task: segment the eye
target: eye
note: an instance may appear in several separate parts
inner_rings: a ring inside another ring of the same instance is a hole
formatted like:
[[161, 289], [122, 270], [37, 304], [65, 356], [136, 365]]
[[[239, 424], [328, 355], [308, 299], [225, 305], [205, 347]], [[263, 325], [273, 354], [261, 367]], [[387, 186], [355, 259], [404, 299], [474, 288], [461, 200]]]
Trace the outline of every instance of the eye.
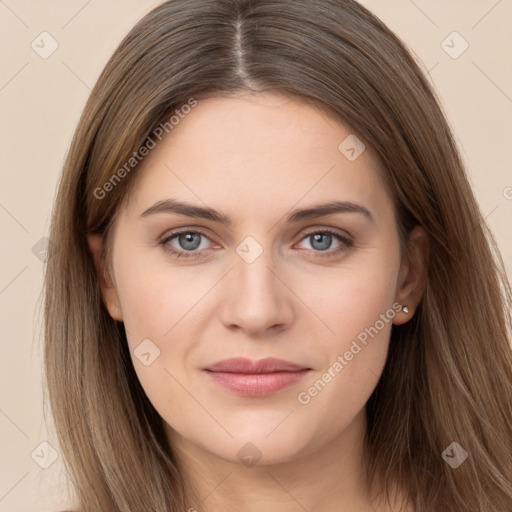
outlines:
[[[201, 247], [203, 239], [210, 240], [206, 234], [201, 231], [196, 230], [184, 229], [184, 230], [172, 232], [159, 243], [163, 247], [165, 251], [179, 258], [193, 258], [201, 256], [201, 251], [208, 247]], [[353, 241], [348, 237], [329, 229], [324, 229], [311, 232], [305, 235], [302, 240], [310, 240], [312, 251], [321, 257], [332, 257], [350, 249], [353, 245]], [[334, 238], [339, 242], [338, 247], [333, 250], [329, 250], [332, 244]], [[175, 241], [175, 245], [171, 244]]]
[[[316, 253], [320, 253], [324, 252], [326, 254], [317, 254], [322, 257], [332, 257], [346, 251], [353, 246], [353, 241], [349, 238], [337, 232], [327, 229], [314, 231], [307, 234], [302, 240], [309, 240], [313, 251]], [[337, 239], [339, 243], [338, 247], [333, 250], [329, 250], [332, 245], [333, 239]]]
[[[191, 258], [199, 256], [200, 252], [196, 249], [203, 249], [206, 247], [201, 247], [201, 238], [205, 238], [209, 240], [206, 234], [200, 231], [183, 230], [181, 231], [171, 233], [170, 236], [165, 237], [160, 243], [164, 248], [164, 250], [179, 258], [180, 257]], [[175, 240], [177, 241], [178, 249], [170, 243]]]

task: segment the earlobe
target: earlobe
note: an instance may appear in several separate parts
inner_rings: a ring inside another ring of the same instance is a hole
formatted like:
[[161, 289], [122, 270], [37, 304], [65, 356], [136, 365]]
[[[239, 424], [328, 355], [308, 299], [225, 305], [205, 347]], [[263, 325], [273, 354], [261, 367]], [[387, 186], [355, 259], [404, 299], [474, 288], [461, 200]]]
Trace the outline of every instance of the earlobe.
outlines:
[[405, 323], [413, 317], [423, 295], [426, 283], [429, 255], [428, 235], [422, 226], [416, 226], [411, 232], [409, 236], [407, 253], [404, 257], [401, 267], [397, 284], [396, 299], [401, 306], [401, 310], [396, 315], [392, 324], [400, 325]]
[[98, 279], [104, 302], [111, 317], [117, 321], [123, 321], [121, 308], [115, 285], [105, 266], [103, 250], [103, 234], [88, 234], [87, 238], [89, 249], [94, 259], [94, 263], [96, 268]]

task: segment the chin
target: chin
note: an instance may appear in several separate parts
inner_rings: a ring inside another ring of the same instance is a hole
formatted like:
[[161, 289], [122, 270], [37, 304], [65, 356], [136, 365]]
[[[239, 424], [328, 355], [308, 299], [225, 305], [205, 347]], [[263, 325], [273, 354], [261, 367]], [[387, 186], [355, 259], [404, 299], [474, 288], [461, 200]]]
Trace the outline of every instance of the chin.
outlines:
[[210, 446], [203, 446], [209, 451], [219, 457], [229, 462], [242, 465], [248, 467], [279, 464], [288, 462], [296, 457], [302, 452], [305, 447], [305, 440], [301, 439], [295, 439], [293, 435], [285, 432], [283, 436], [278, 436], [273, 433], [268, 436], [268, 430], [264, 433], [254, 433], [254, 436], [247, 432], [242, 435], [237, 435], [233, 433], [235, 439], [229, 439], [222, 443], [224, 445], [217, 444]]

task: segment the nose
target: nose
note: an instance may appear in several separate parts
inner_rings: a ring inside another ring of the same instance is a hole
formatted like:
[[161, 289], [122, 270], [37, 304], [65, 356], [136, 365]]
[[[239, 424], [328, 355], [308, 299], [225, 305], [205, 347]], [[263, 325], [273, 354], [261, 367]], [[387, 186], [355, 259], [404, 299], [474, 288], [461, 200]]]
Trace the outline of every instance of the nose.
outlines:
[[220, 309], [221, 320], [227, 328], [233, 330], [237, 329], [252, 337], [267, 336], [270, 330], [274, 333], [282, 330], [291, 324], [294, 315], [293, 302], [293, 295], [286, 283], [286, 279], [280, 267], [275, 265], [270, 250], [265, 250], [256, 260], [249, 263], [235, 252], [233, 260], [233, 267], [226, 277], [225, 292]]

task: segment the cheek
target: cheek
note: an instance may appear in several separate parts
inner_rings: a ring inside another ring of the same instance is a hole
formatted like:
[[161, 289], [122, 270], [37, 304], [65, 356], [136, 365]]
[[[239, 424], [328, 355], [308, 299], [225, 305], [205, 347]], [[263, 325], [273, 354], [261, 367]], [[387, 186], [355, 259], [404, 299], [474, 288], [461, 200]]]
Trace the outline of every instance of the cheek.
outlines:
[[196, 307], [200, 306], [201, 298], [205, 292], [205, 284], [204, 279], [199, 278], [192, 268], [185, 270], [163, 264], [148, 264], [143, 256], [131, 255], [133, 256], [120, 258], [116, 275], [118, 282], [118, 289], [124, 322], [130, 344], [136, 343], [145, 338], [153, 338], [161, 343], [173, 336], [174, 332], [178, 330], [182, 322], [187, 322], [187, 315], [194, 314]]
[[199, 330], [204, 327], [197, 319], [208, 304], [207, 292], [214, 287], [219, 278], [211, 272], [200, 275], [196, 266], [180, 269], [161, 260], [158, 264], [148, 262], [142, 251], [138, 254], [132, 250], [130, 254], [120, 246], [116, 263], [116, 280], [128, 345], [135, 370], [143, 387], [154, 404], [158, 404], [162, 399], [161, 392], [163, 388], [180, 394], [179, 386], [170, 374], [174, 375], [182, 383], [186, 378], [186, 364], [190, 353], [201, 338]]
[[339, 349], [365, 329], [375, 324], [379, 317], [391, 307], [395, 300], [396, 282], [399, 268], [397, 251], [396, 258], [385, 259], [377, 254], [368, 254], [345, 265], [341, 265], [325, 276], [315, 278], [315, 286], [311, 285], [311, 279], [304, 280], [300, 287], [295, 287], [298, 296], [305, 297], [304, 303], [312, 305], [312, 310], [320, 321], [323, 334], [317, 336], [326, 342], [328, 347]]
[[[312, 303], [316, 304], [322, 324], [321, 328], [324, 334], [316, 336], [315, 349], [323, 354], [323, 365], [310, 381], [300, 388], [297, 402], [310, 411], [317, 410], [319, 415], [326, 414], [332, 418], [333, 428], [339, 428], [339, 423], [353, 417], [364, 405], [374, 390], [385, 364], [395, 310], [391, 307], [395, 301], [395, 288], [399, 267], [399, 250], [395, 247], [387, 247], [385, 251], [379, 251], [354, 261], [354, 265], [340, 266], [333, 275], [319, 283], [318, 290], [323, 292], [312, 296], [310, 287], [309, 296]], [[302, 293], [308, 293], [305, 287]]]

